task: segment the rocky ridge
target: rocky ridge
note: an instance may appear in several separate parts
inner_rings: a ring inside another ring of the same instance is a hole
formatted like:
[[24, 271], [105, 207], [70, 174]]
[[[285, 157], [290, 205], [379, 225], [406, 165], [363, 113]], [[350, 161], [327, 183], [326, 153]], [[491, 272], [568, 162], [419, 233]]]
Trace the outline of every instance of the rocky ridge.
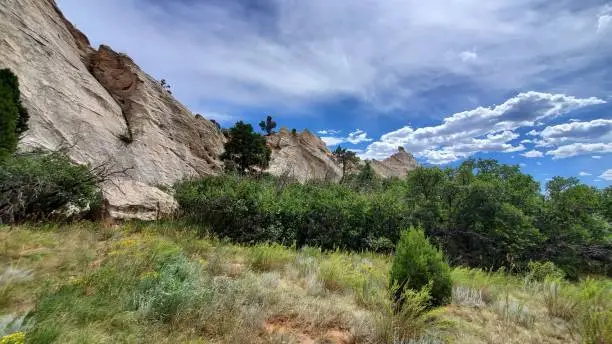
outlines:
[[272, 151], [271, 162], [267, 172], [276, 175], [284, 175], [296, 178], [298, 181], [303, 182], [312, 179], [320, 179], [338, 181], [342, 175], [342, 168], [333, 160], [332, 155], [328, 148], [322, 140], [308, 130], [305, 130], [301, 133], [295, 132], [291, 132], [286, 128], [281, 128], [278, 133], [271, 135], [267, 137], [268, 144]]

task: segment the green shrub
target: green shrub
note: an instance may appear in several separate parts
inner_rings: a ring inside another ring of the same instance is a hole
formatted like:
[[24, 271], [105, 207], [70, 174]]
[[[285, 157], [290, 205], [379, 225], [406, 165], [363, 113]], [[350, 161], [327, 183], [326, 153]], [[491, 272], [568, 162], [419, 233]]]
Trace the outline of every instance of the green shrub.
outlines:
[[267, 177], [258, 178], [232, 175], [225, 175], [178, 183], [175, 188], [175, 195], [180, 205], [183, 216], [201, 227], [203, 233], [210, 229], [215, 234], [243, 243], [276, 242], [288, 246], [296, 242], [298, 247], [309, 246], [331, 249], [339, 248], [356, 250], [367, 249], [387, 251], [399, 237], [399, 229], [408, 225], [408, 218], [405, 206], [397, 201], [395, 190], [384, 194], [372, 196], [341, 185], [321, 182], [310, 182], [306, 184], [288, 183], [279, 178]]
[[548, 261], [544, 262], [538, 262], [532, 261], [528, 263], [528, 267], [529, 271], [526, 278], [530, 281], [535, 281], [542, 282], [548, 279], [561, 280], [565, 278], [565, 273], [552, 262]]
[[22, 332], [16, 332], [14, 333], [0, 338], [0, 344], [24, 344], [25, 342], [25, 334]]
[[424, 232], [419, 229], [411, 229], [402, 233], [400, 240], [397, 246], [395, 255], [391, 269], [391, 285], [398, 287], [396, 294], [396, 300], [401, 300], [401, 294], [404, 290], [409, 289], [419, 291], [428, 286], [431, 288], [431, 306], [438, 306], [450, 302], [452, 294], [452, 282], [450, 274], [450, 268], [444, 259], [443, 253], [432, 245], [425, 236]]
[[[427, 286], [418, 291], [407, 289], [402, 292], [402, 297], [403, 303], [394, 308], [388, 304], [381, 306], [379, 315], [374, 322], [374, 333], [375, 343], [443, 343], [447, 342], [441, 338], [435, 338], [441, 335], [450, 328], [450, 323], [440, 320], [437, 316], [437, 310], [429, 310], [431, 299], [430, 291], [428, 286]], [[429, 336], [432, 336], [431, 340], [427, 340]]]
[[11, 223], [23, 221], [36, 221], [65, 215], [69, 212], [68, 205], [80, 210], [95, 207], [100, 201], [100, 195], [98, 185], [100, 181], [98, 176], [94, 175], [87, 166], [75, 165], [65, 154], [54, 152], [36, 152], [9, 157], [0, 164], [0, 223]]
[[141, 280], [138, 286], [135, 298], [136, 306], [145, 316], [150, 317], [156, 320], [167, 321], [184, 309], [198, 298], [197, 284], [197, 268], [182, 255], [164, 262], [159, 268], [154, 271], [141, 275]]
[[28, 129], [27, 123], [29, 116], [27, 112], [21, 103], [18, 79], [9, 69], [0, 69], [0, 159], [8, 157], [16, 150], [20, 135]]

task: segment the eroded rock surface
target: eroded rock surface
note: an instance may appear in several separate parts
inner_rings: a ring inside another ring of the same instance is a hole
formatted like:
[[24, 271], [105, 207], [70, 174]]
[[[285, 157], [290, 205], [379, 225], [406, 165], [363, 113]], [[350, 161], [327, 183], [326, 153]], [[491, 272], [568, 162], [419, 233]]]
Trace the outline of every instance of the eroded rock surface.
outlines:
[[342, 174], [342, 170], [340, 166], [334, 162], [332, 155], [325, 143], [318, 137], [306, 129], [301, 133], [291, 133], [287, 128], [283, 128], [277, 133], [267, 137], [268, 144], [272, 150], [272, 159], [268, 171], [271, 174], [279, 176], [284, 175], [296, 178], [300, 182], [312, 179], [320, 179], [336, 181], [340, 179]]
[[417, 168], [418, 164], [413, 155], [407, 152], [402, 148], [400, 148], [397, 153], [382, 161], [372, 160], [371, 163], [376, 174], [385, 178], [395, 177], [404, 178], [408, 172]]
[[30, 113], [30, 129], [21, 142], [21, 149], [45, 148], [53, 150], [64, 147], [75, 162], [95, 165], [105, 162], [112, 164], [117, 170], [127, 170], [125, 176], [117, 177], [111, 185], [126, 186], [121, 188], [105, 186], [104, 190], [110, 213], [122, 218], [151, 218], [152, 205], [161, 204], [155, 211], [158, 216], [173, 209], [172, 197], [157, 189], [155, 185], [169, 185], [183, 178], [220, 172], [221, 164], [217, 158], [223, 149], [224, 138], [211, 121], [196, 117], [160, 86], [158, 82], [143, 72], [131, 59], [104, 46], [97, 50], [91, 47], [86, 37], [64, 18], [53, 0], [3, 0], [0, 9], [0, 68], [10, 68], [18, 75], [24, 104]]

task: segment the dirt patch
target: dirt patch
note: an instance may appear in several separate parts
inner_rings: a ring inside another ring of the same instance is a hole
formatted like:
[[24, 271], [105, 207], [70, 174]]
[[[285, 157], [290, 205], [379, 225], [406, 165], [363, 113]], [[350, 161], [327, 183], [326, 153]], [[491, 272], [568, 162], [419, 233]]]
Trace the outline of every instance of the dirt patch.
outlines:
[[264, 323], [264, 329], [267, 334], [280, 334], [289, 335], [297, 339], [300, 344], [354, 344], [356, 341], [348, 329], [339, 327], [327, 328], [314, 328], [306, 322], [301, 321], [294, 315], [279, 315], [271, 318]]

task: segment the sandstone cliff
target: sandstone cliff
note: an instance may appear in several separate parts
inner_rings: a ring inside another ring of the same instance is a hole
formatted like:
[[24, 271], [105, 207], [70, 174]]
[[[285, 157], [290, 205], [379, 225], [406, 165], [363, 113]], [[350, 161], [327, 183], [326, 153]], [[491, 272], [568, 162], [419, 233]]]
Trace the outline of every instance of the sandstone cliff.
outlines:
[[393, 177], [397, 177], [401, 178], [405, 177], [408, 172], [417, 168], [418, 164], [413, 155], [407, 152], [401, 147], [399, 151], [383, 161], [372, 160], [371, 164], [376, 174], [386, 178]]
[[301, 133], [290, 133], [287, 128], [283, 128], [277, 133], [267, 137], [268, 144], [272, 150], [271, 161], [268, 172], [274, 175], [285, 175], [293, 177], [302, 182], [312, 179], [321, 179], [337, 181], [341, 178], [342, 170], [334, 161], [331, 153], [323, 141], [318, 137], [306, 129]]
[[[293, 177], [302, 182], [312, 179], [320, 179], [338, 181], [342, 178], [342, 167], [333, 158], [331, 152], [321, 139], [307, 130], [301, 133], [290, 133], [287, 128], [282, 128], [278, 133], [268, 136], [268, 144], [272, 150], [272, 158], [268, 172], [274, 175], [285, 175]], [[400, 148], [398, 152], [383, 161], [371, 160], [371, 165], [377, 175], [383, 178], [396, 177], [404, 178], [409, 171], [413, 170], [419, 165], [411, 154]], [[357, 173], [358, 169], [354, 168], [347, 173]]]
[[10, 68], [18, 75], [24, 104], [30, 112], [30, 129], [21, 143], [22, 149], [44, 148], [49, 149], [65, 148], [75, 162], [92, 164], [109, 163], [117, 170], [128, 169], [127, 174], [117, 178], [103, 188], [107, 200], [108, 210], [113, 217], [150, 219], [167, 214], [176, 206], [173, 198], [153, 186], [162, 184], [169, 185], [182, 178], [217, 173], [221, 165], [217, 158], [223, 148], [224, 138], [210, 121], [196, 117], [161, 87], [158, 82], [143, 72], [125, 55], [116, 53], [104, 45], [97, 50], [91, 48], [86, 37], [69, 23], [60, 12], [53, 0], [3, 0], [0, 9], [0, 68]]

